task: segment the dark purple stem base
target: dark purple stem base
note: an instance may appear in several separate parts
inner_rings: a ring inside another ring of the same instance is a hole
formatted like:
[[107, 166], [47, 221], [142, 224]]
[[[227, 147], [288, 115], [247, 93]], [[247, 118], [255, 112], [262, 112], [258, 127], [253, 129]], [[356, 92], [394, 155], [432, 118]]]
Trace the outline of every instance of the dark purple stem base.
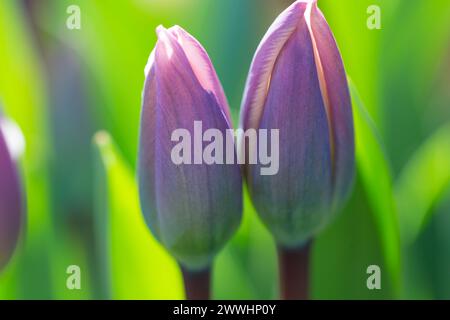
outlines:
[[288, 248], [278, 247], [279, 270], [280, 280], [280, 287], [281, 299], [286, 300], [309, 300], [309, 262], [311, 243], [310, 241], [303, 246], [298, 248]]
[[210, 286], [211, 272], [209, 268], [205, 270], [199, 271], [193, 271], [187, 270], [182, 267], [182, 271], [186, 296], [187, 300], [210, 300]]

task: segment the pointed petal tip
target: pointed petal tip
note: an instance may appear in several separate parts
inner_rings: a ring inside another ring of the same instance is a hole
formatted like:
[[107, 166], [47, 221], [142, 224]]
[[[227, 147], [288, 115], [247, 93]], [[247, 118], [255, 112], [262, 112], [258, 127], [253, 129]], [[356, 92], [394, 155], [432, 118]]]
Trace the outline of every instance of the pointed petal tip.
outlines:
[[315, 0], [297, 0], [282, 12], [278, 16], [269, 28], [260, 43], [254, 55], [244, 93], [243, 101], [241, 107], [241, 126], [244, 128], [256, 128], [259, 121], [263, 109], [263, 105], [270, 82], [271, 73], [275, 64], [276, 60], [284, 45], [298, 26], [301, 19], [304, 19], [305, 13], [309, 3]]
[[313, 4], [317, 4], [317, 1], [319, 0], [298, 0], [294, 3], [300, 3]]
[[186, 32], [182, 27], [176, 24], [168, 28], [166, 28], [162, 25], [157, 26], [156, 29], [156, 34], [158, 35], [158, 39], [160, 39], [162, 37], [170, 35], [176, 37], [174, 38], [178, 38], [178, 34], [181, 32]]
[[304, 13], [306, 20], [309, 20], [309, 16], [312, 9], [317, 10], [318, 8], [317, 1], [319, 0], [298, 0], [291, 6], [296, 6], [299, 8], [304, 9], [306, 6], [306, 9]]
[[161, 24], [162, 25], [158, 25], [155, 30], [156, 33], [159, 39], [161, 33], [165, 32], [166, 31], [168, 30]]
[[171, 47], [171, 36], [172, 36], [171, 32], [162, 25], [160, 25], [156, 28], [156, 32], [158, 40], [158, 41], [164, 43], [166, 47]]
[[317, 5], [317, 0], [298, 0], [294, 2], [291, 6], [293, 7], [301, 5], [305, 5], [306, 4], [307, 6], [312, 5]]
[[183, 43], [183, 37], [192, 37], [188, 32], [178, 25], [173, 25], [173, 26], [167, 29], [167, 30], [176, 40], [181, 46]]
[[171, 28], [168, 29], [163, 26], [164, 25], [160, 25], [156, 28], [156, 32], [158, 40], [159, 41], [163, 42], [165, 45], [170, 47], [172, 46], [171, 43], [174, 38], [173, 32], [171, 32]]
[[163, 26], [159, 25], [156, 29], [158, 40], [155, 51], [155, 55], [157, 56], [159, 51], [160, 55], [164, 51], [163, 55], [167, 58], [164, 59], [170, 60], [175, 51], [180, 49], [178, 45], [178, 41], [177, 40], [171, 32]]
[[177, 25], [174, 25], [167, 30], [170, 32], [186, 31], [182, 28], [182, 27], [176, 24]]

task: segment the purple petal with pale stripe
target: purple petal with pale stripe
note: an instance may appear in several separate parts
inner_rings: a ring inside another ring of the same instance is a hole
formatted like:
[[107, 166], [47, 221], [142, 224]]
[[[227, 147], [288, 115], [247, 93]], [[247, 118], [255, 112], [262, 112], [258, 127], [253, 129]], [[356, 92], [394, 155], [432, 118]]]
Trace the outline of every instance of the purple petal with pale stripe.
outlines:
[[276, 63], [272, 72], [270, 84], [259, 127], [261, 129], [279, 129], [280, 138], [279, 171], [275, 176], [261, 175], [260, 171], [261, 165], [251, 166], [250, 189], [254, 202], [259, 214], [275, 236], [279, 243], [288, 246], [295, 246], [306, 240], [320, 228], [330, 215], [331, 183], [331, 160], [327, 118], [317, 75], [311, 38], [305, 21], [302, 17], [297, 23], [295, 31], [289, 38], [277, 57]]
[[[316, 0], [304, 0], [295, 2], [280, 15], [271, 26], [262, 40], [255, 54], [248, 77], [241, 110], [241, 126], [245, 129], [279, 129], [280, 139], [280, 169], [276, 176], [261, 176], [261, 165], [245, 165], [245, 173], [253, 201], [260, 215], [275, 236], [279, 243], [290, 246], [299, 244], [316, 233], [343, 201], [351, 186], [354, 167], [354, 149], [353, 122], [349, 95], [344, 67], [334, 38], [323, 16], [318, 9]], [[247, 157], [251, 152], [245, 144]]]
[[218, 101], [219, 105], [225, 114], [231, 126], [231, 118], [226, 97], [215, 70], [206, 51], [196, 39], [179, 26], [174, 26], [167, 30], [175, 36], [182, 46], [191, 66], [191, 67], [200, 83], [205, 90], [213, 93]]
[[193, 269], [199, 269], [210, 263], [213, 256], [225, 243], [236, 229], [239, 223], [242, 209], [241, 196], [241, 179], [239, 166], [223, 164], [187, 164], [175, 165], [171, 158], [171, 150], [178, 142], [171, 142], [172, 132], [176, 129], [187, 129], [192, 136], [191, 149], [194, 150], [194, 121], [202, 121], [203, 132], [210, 128], [219, 129], [225, 138], [225, 131], [230, 128], [228, 117], [228, 106], [218, 79], [203, 48], [184, 31], [178, 27], [167, 30], [158, 28], [158, 42], [155, 49], [152, 65], [148, 67], [148, 74], [144, 90], [141, 125], [139, 161], [139, 178], [141, 206], [149, 227], [166, 248], [184, 265]]
[[252, 62], [249, 73], [244, 93], [243, 101], [241, 107], [241, 126], [244, 128], [258, 128], [259, 122], [263, 112], [263, 108], [266, 97], [271, 75], [277, 58], [284, 45], [295, 30], [299, 22], [302, 18], [306, 9], [306, 2], [301, 1], [294, 3], [283, 12], [277, 18], [268, 30], [257, 49]]
[[352, 184], [355, 163], [354, 158], [354, 135], [352, 109], [346, 75], [342, 59], [334, 37], [323, 15], [318, 8], [315, 0], [311, 5], [311, 11], [310, 24], [315, 43], [322, 72], [321, 78], [324, 91], [324, 98], [330, 119], [332, 141], [335, 200], [337, 205], [345, 198], [349, 191]]

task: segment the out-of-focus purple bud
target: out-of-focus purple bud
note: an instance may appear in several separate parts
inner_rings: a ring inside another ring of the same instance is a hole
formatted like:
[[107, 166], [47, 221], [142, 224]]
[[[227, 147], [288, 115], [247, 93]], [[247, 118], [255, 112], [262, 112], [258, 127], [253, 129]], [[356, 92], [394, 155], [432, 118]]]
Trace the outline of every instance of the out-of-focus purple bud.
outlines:
[[7, 120], [0, 115], [0, 271], [3, 269], [10, 259], [13, 253], [17, 243], [21, 229], [23, 208], [21, 194], [21, 188], [17, 169], [15, 163], [16, 157], [20, 155], [23, 147], [23, 139], [20, 131], [15, 124]]
[[333, 35], [324, 17], [318, 8], [316, 0], [302, 0], [294, 3], [278, 16], [262, 40], [255, 54], [248, 77], [241, 110], [241, 126], [245, 129], [279, 129], [279, 172], [275, 175], [260, 175], [261, 164], [246, 166], [246, 176], [253, 201], [262, 219], [274, 235], [278, 243], [285, 246], [298, 246], [316, 233], [329, 219], [348, 194], [352, 183], [354, 168], [354, 144], [353, 121], [349, 92], [343, 63]]
[[[147, 224], [155, 236], [184, 267], [194, 270], [206, 267], [235, 231], [240, 222], [242, 207], [242, 182], [239, 165], [235, 164], [225, 164], [225, 154], [219, 156], [220, 160], [212, 164], [206, 164], [203, 158], [202, 150], [210, 144], [204, 140], [212, 141], [221, 137], [206, 139], [209, 128], [213, 130], [225, 139], [231, 124], [227, 101], [217, 75], [207, 54], [198, 41], [177, 25], [167, 30], [161, 26], [157, 28], [158, 40], [155, 48], [151, 54], [145, 70], [146, 78], [143, 95], [140, 132], [138, 174], [141, 205]], [[188, 147], [178, 154], [180, 144]], [[174, 159], [174, 153], [179, 156]]]

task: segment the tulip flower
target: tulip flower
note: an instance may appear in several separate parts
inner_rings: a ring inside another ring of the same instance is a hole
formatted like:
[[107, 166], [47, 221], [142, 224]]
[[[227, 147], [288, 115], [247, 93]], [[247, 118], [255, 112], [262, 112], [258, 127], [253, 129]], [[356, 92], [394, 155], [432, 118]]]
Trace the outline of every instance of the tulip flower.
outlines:
[[[12, 133], [14, 135], [14, 126], [0, 115], [0, 271], [4, 268], [12, 256], [18, 240], [20, 232], [22, 220], [22, 208], [21, 189], [17, 169], [14, 162], [13, 156], [17, 155], [15, 147], [20, 145], [8, 144], [7, 136]], [[13, 140], [9, 139], [9, 142], [14, 142]], [[12, 129], [13, 131], [7, 131]]]
[[241, 118], [244, 129], [268, 129], [279, 128], [279, 172], [275, 175], [260, 175], [259, 164], [247, 166], [247, 179], [254, 203], [260, 215], [271, 230], [279, 243], [288, 246], [295, 246], [304, 242], [319, 230], [329, 218], [334, 209], [345, 197], [351, 185], [354, 167], [354, 143], [351, 105], [344, 67], [336, 43], [324, 17], [317, 7], [316, 1], [296, 1], [277, 18], [264, 37], [257, 50], [251, 66], [243, 101]]
[[279, 170], [277, 175], [259, 175], [261, 164], [246, 166], [246, 176], [251, 196], [259, 214], [274, 236], [279, 246], [286, 248], [299, 248], [324, 227], [345, 199], [351, 187], [354, 169], [354, 140], [352, 110], [345, 70], [335, 39], [323, 15], [317, 6], [317, 0], [304, 0], [295, 2], [278, 16], [263, 38], [254, 56], [247, 81], [241, 111], [241, 126], [245, 129], [279, 129]]
[[199, 42], [181, 28], [177, 26], [167, 29], [161, 26], [157, 30], [158, 40], [147, 64], [141, 117], [138, 170], [141, 207], [148, 225], [154, 235], [178, 261], [184, 268], [195, 271], [207, 268], [215, 255], [224, 245], [236, 229], [240, 221], [242, 208], [241, 190], [242, 186], [239, 164], [207, 163], [198, 160], [205, 143], [196, 139], [187, 142], [188, 146], [193, 148], [193, 154], [184, 154], [180, 157], [192, 156], [187, 163], [179, 163], [172, 158], [179, 137], [179, 132], [195, 136], [199, 122], [203, 130], [216, 129], [225, 136], [231, 127], [230, 115], [226, 98], [213, 66], [206, 52]]

